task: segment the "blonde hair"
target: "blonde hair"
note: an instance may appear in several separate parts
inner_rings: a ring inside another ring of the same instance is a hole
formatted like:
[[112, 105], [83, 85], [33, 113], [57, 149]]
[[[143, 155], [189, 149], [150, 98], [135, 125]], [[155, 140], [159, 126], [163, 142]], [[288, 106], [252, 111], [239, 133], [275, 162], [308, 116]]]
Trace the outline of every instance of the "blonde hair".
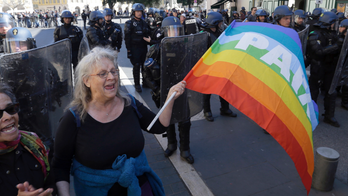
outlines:
[[[94, 69], [101, 65], [101, 60], [105, 58], [109, 59], [110, 61], [114, 63], [115, 68], [118, 68], [117, 59], [117, 53], [113, 50], [109, 48], [95, 47], [91, 52], [82, 59], [78, 64], [75, 71], [75, 87], [73, 95], [73, 99], [67, 108], [72, 108], [80, 117], [81, 121], [83, 122], [87, 114], [88, 104], [92, 99], [92, 94], [90, 88], [87, 87], [84, 82], [84, 79], [87, 79], [92, 73]], [[130, 105], [131, 101], [130, 96], [121, 90], [120, 91], [119, 79], [118, 81], [118, 86], [116, 96], [120, 98], [125, 100], [126, 106]]]

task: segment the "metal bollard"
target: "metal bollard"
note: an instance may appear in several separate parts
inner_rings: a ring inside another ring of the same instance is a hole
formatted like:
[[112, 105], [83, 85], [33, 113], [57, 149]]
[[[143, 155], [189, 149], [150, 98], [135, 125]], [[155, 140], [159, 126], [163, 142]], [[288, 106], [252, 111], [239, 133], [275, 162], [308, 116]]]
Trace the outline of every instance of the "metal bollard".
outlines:
[[336, 169], [337, 171], [338, 160], [340, 156], [338, 152], [333, 149], [326, 147], [318, 147], [316, 151], [316, 156], [315, 165], [312, 182], [312, 187], [318, 190], [323, 191], [329, 191], [333, 189], [333, 184], [334, 184]]

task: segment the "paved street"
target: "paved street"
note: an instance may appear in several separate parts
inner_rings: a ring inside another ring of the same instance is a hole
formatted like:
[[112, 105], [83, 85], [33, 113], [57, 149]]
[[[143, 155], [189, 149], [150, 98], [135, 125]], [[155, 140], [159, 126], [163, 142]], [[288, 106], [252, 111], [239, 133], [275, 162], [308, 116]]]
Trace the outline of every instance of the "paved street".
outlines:
[[[215, 122], [209, 122], [202, 118], [202, 114], [195, 117], [191, 127], [191, 152], [196, 160], [192, 166], [181, 160], [178, 150], [170, 159], [164, 157], [162, 148], [166, 146], [166, 139], [160, 135], [156, 136], [144, 132], [146, 142], [145, 149], [149, 163], [162, 180], [165, 188], [166, 195], [172, 196], [177, 195], [183, 196], [187, 195], [246, 196], [297, 196], [306, 195], [306, 191], [292, 161], [285, 151], [270, 135], [266, 135], [260, 127], [243, 114], [230, 106], [232, 110], [238, 114], [237, 118], [220, 116], [219, 111], [220, 105], [218, 96], [213, 96], [211, 100], [212, 113], [215, 118]], [[340, 107], [341, 98], [337, 98], [336, 118], [341, 124], [341, 128], [335, 128], [322, 122], [313, 133], [314, 148], [323, 147], [331, 147], [340, 153], [340, 157], [333, 191], [327, 192], [322, 192], [312, 189], [309, 196], [348, 196], [348, 112]], [[156, 113], [158, 110], [151, 98], [150, 89], [143, 89], [143, 93], [137, 94], [133, 87], [132, 66], [126, 54], [124, 43], [118, 58], [121, 74], [122, 88], [132, 94]], [[53, 34], [54, 28], [44, 29], [30, 29], [39, 47], [53, 42]], [[320, 116], [323, 110], [322, 97], [319, 104]], [[83, 22], [79, 20], [80, 28]]]

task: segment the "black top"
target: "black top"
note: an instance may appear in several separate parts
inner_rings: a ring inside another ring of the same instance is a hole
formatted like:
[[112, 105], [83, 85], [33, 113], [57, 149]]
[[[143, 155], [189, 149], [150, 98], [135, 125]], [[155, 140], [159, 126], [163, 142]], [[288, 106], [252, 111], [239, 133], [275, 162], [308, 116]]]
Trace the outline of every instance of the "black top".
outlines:
[[48, 188], [53, 188], [56, 190], [55, 186], [54, 179], [52, 172], [48, 175], [45, 183], [44, 180], [44, 175], [42, 171], [42, 166], [31, 153], [24, 148], [20, 142], [18, 146], [15, 150], [5, 154], [0, 155], [0, 196], [13, 196], [18, 194], [18, 190], [16, 187], [17, 184], [27, 181], [36, 188], [42, 188], [45, 190]]
[[[79, 129], [76, 128], [75, 118], [71, 112], [67, 111], [62, 118], [57, 133], [55, 143], [55, 152], [52, 165], [55, 170], [56, 181], [69, 181], [69, 174], [73, 156], [75, 156], [76, 160], [85, 166], [94, 169], [112, 169], [112, 164], [118, 156], [125, 154], [129, 157], [136, 157], [142, 152], [144, 145], [144, 138], [141, 129], [145, 130], [156, 115], [136, 99], [137, 107], [143, 118], [138, 119], [138, 116], [134, 108], [130, 105], [125, 107], [120, 116], [116, 119], [107, 123], [102, 123], [96, 120], [88, 114], [84, 121]], [[150, 133], [163, 133], [167, 129], [157, 120], [156, 122], [150, 131]]]

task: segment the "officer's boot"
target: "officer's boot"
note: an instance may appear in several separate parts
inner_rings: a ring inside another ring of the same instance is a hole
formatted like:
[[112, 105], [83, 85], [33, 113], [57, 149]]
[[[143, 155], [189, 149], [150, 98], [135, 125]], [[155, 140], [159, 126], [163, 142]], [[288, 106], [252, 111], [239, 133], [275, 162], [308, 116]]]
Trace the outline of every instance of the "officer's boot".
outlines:
[[190, 152], [190, 128], [191, 124], [190, 120], [186, 120], [188, 121], [180, 122], [179, 125], [179, 129], [180, 147], [180, 153], [181, 157], [187, 161], [188, 163], [192, 164], [194, 163], [194, 159]]
[[219, 95], [221, 105], [220, 112], [221, 115], [224, 116], [237, 117], [237, 114], [232, 112], [233, 111], [229, 109], [229, 103], [221, 97]]
[[167, 148], [164, 152], [165, 157], [168, 157], [172, 155], [173, 153], [177, 148], [177, 143], [175, 129], [175, 124], [171, 124], [173, 125], [169, 125], [169, 128], [168, 126], [166, 133], [167, 131], [167, 135], [168, 143]]
[[348, 85], [343, 85], [342, 88], [342, 95], [341, 93], [342, 100], [341, 105], [344, 109], [348, 110]]
[[325, 111], [324, 118], [324, 122], [329, 124], [335, 127], [340, 127], [340, 125], [337, 121], [334, 116], [336, 104], [336, 99], [337, 93], [335, 92], [331, 95], [327, 93], [324, 99], [324, 107]]
[[214, 120], [214, 119], [211, 112], [210, 105], [210, 100], [211, 94], [203, 94], [203, 102], [204, 116], [206, 119], [207, 120], [211, 122], [215, 121]]
[[140, 84], [140, 64], [135, 64], [133, 67], [133, 76], [134, 80], [135, 88], [137, 92], [142, 92], [142, 90]]

